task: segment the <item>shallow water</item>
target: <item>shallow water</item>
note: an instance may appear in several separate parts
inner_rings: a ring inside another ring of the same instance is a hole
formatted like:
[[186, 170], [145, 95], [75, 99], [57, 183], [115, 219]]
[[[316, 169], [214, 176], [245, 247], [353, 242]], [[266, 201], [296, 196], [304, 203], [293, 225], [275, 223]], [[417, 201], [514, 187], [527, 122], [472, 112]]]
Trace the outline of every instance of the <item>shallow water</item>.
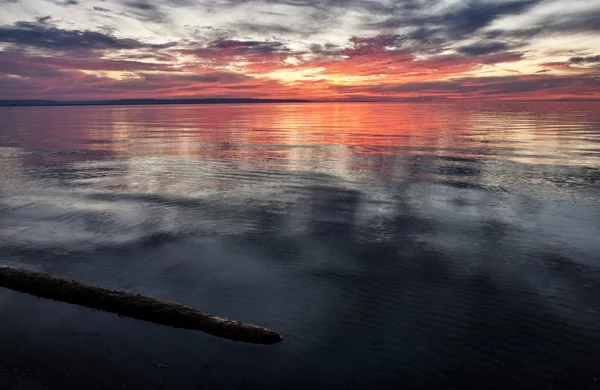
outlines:
[[42, 388], [182, 388], [338, 389], [388, 387], [430, 389], [597, 388], [600, 377], [600, 103], [492, 103], [470, 104], [329, 103], [325, 104], [289, 104], [0, 108], [0, 261], [4, 264], [53, 273], [108, 288], [121, 289], [188, 304], [216, 314], [268, 326], [284, 334], [284, 343], [268, 347], [239, 344], [193, 332], [171, 329], [0, 289], [0, 389]]

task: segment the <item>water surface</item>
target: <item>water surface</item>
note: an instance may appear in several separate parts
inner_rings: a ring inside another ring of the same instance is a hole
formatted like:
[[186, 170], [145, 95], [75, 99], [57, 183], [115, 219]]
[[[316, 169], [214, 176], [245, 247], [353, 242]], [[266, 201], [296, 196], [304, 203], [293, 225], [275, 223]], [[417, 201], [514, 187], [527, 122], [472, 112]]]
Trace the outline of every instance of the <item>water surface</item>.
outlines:
[[216, 314], [268, 326], [282, 333], [286, 341], [271, 347], [246, 345], [0, 290], [0, 388], [257, 389], [355, 389], [374, 388], [433, 389], [596, 389], [600, 366], [600, 103], [491, 103], [469, 104], [330, 103], [326, 104], [286, 104], [0, 108], [0, 261], [4, 264], [53, 273], [109, 288], [125, 290], [188, 304]]

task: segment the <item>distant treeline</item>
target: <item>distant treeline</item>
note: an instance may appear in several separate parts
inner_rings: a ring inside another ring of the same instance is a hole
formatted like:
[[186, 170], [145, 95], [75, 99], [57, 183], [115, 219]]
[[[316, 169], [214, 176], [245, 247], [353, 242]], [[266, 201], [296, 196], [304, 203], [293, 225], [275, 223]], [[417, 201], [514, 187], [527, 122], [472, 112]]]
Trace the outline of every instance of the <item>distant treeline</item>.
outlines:
[[82, 106], [105, 105], [152, 105], [175, 104], [215, 104], [248, 103], [298, 103], [309, 102], [309, 100], [295, 99], [264, 99], [242, 98], [207, 98], [205, 99], [129, 99], [107, 100], [64, 101], [52, 100], [0, 100], [0, 106]]

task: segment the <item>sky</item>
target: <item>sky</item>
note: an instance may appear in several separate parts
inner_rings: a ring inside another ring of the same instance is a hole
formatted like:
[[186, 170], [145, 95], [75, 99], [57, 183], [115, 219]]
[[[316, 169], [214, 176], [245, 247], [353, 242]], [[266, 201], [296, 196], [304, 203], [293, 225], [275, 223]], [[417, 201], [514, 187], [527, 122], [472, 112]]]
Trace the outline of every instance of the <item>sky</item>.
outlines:
[[440, 101], [600, 99], [600, 0], [157, 0], [0, 0], [0, 99], [54, 99], [61, 100], [147, 98], [199, 98], [222, 97], [255, 98], [297, 98], [319, 100], [347, 100]]

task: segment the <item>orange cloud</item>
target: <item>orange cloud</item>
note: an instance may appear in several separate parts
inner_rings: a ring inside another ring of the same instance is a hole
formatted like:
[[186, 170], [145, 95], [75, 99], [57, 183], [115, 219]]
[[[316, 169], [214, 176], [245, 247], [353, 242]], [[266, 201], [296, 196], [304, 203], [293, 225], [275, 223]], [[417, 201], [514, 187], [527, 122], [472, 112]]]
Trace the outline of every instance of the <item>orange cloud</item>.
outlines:
[[[597, 98], [592, 86], [596, 85], [597, 68], [587, 65], [597, 63], [597, 56], [576, 57], [570, 62], [548, 62], [540, 64], [544, 69], [572, 70], [571, 63], [578, 63], [578, 71], [570, 76], [537, 75], [516, 77], [485, 78], [473, 76], [479, 71], [490, 67], [521, 75], [518, 65], [525, 54], [511, 49], [507, 44], [494, 42], [466, 45], [453, 52], [424, 51], [418, 46], [409, 46], [403, 36], [388, 34], [367, 37], [352, 36], [344, 46], [314, 44], [303, 50], [293, 50], [285, 42], [273, 39], [265, 40], [215, 39], [204, 44], [180, 44], [148, 45], [140, 42], [114, 38], [104, 39], [97, 34], [89, 36], [98, 43], [84, 55], [78, 50], [71, 56], [51, 56], [33, 51], [11, 50], [0, 52], [0, 98], [9, 99], [43, 98], [48, 99], [85, 99], [195, 97], [233, 97], [300, 98], [323, 100], [365, 100], [388, 99], [396, 100], [535, 99]], [[54, 28], [52, 45], [64, 51], [76, 36]], [[510, 70], [500, 64], [514, 63]], [[35, 28], [36, 33], [42, 33], [43, 29]]]

